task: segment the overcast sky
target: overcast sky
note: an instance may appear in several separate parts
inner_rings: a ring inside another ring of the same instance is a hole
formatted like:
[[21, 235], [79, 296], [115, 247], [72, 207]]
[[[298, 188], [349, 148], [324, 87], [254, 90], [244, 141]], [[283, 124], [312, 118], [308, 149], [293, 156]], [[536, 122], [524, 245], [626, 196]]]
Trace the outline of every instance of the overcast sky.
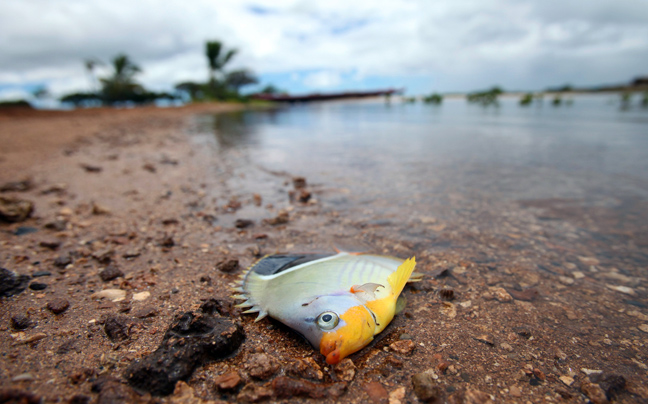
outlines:
[[537, 90], [561, 84], [586, 85], [626, 82], [636, 76], [648, 74], [648, 0], [328, 0], [324, 1], [304, 0], [0, 0], [0, 98], [20, 97], [37, 86], [44, 85], [55, 95], [70, 91], [88, 91], [90, 80], [84, 66], [84, 59], [93, 58], [107, 61], [120, 52], [125, 53], [144, 69], [138, 80], [153, 90], [170, 90], [176, 83], [187, 80], [200, 81], [207, 79], [207, 65], [204, 50], [205, 40], [218, 39], [239, 51], [229, 68], [250, 67], [265, 84], [271, 83], [290, 92], [330, 91], [404, 86], [411, 95], [438, 91], [468, 91], [499, 85], [507, 89]]

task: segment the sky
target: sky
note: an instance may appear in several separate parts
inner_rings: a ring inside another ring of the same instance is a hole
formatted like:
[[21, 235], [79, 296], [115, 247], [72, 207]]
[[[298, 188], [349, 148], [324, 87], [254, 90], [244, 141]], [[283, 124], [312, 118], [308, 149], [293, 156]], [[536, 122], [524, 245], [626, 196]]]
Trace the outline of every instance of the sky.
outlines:
[[253, 0], [1, 0], [0, 5], [0, 99], [27, 98], [34, 89], [45, 86], [54, 97], [70, 92], [92, 90], [92, 80], [83, 62], [91, 58], [107, 63], [95, 72], [100, 76], [109, 74], [108, 62], [119, 53], [125, 53], [143, 69], [137, 79], [148, 88], [165, 92], [181, 81], [205, 81], [208, 75], [204, 46], [207, 40], [221, 40], [227, 47], [239, 50], [227, 69], [249, 68], [260, 78], [260, 86], [272, 84], [291, 93], [325, 92], [390, 88], [406, 88], [408, 94], [473, 91], [498, 85], [508, 90], [536, 90], [567, 84], [578, 86], [624, 83], [638, 76], [648, 76], [648, 0]]

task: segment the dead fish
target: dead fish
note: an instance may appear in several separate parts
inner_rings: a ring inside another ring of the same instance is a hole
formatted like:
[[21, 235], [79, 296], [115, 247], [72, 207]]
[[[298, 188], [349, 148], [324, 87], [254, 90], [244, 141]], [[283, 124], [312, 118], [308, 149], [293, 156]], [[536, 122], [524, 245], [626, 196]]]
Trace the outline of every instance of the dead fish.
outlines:
[[301, 334], [326, 357], [327, 364], [336, 364], [343, 358], [363, 348], [390, 323], [396, 312], [398, 297], [412, 274], [416, 264], [414, 257], [404, 261], [397, 258], [368, 254], [346, 253], [342, 252], [335, 255], [290, 254], [286, 255], [277, 254], [264, 257], [243, 274], [238, 284], [232, 285], [237, 294], [233, 298], [246, 301], [236, 306], [249, 309], [243, 313], [259, 313], [256, 322], [269, 315]]

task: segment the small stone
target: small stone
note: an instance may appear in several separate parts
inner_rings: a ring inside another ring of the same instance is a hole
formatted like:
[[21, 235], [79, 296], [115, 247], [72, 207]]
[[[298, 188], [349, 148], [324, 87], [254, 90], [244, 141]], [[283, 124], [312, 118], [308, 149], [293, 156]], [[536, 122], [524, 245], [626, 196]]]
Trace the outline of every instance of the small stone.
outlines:
[[288, 363], [285, 370], [288, 375], [298, 377], [315, 380], [322, 380], [324, 376], [320, 366], [316, 361], [309, 357], [308, 358], [296, 359], [293, 360]]
[[262, 401], [271, 398], [273, 395], [273, 390], [264, 386], [260, 386], [253, 383], [247, 383], [241, 390], [237, 396], [236, 399], [237, 402], [250, 403], [254, 403]]
[[114, 302], [120, 301], [125, 299], [126, 295], [126, 291], [118, 289], [107, 289], [94, 293], [90, 296], [93, 298], [105, 298], [110, 300]]
[[240, 384], [242, 380], [239, 374], [235, 371], [231, 371], [226, 373], [219, 376], [214, 379], [214, 383], [217, 388], [221, 390], [230, 390], [236, 388]]
[[63, 268], [72, 263], [72, 259], [69, 254], [64, 254], [56, 257], [53, 264], [59, 268]]
[[397, 388], [389, 393], [389, 404], [402, 404], [405, 398], [406, 388], [401, 386]]
[[301, 189], [306, 187], [307, 185], [306, 179], [303, 177], [294, 177], [293, 180], [293, 185], [295, 189]]
[[47, 271], [37, 271], [32, 274], [33, 279], [34, 278], [47, 276], [51, 276], [51, 272]]
[[151, 293], [148, 291], [144, 291], [142, 292], [133, 294], [132, 299], [136, 301], [143, 301], [147, 299], [151, 296]]
[[406, 339], [408, 340], [400, 340], [390, 344], [389, 348], [393, 351], [402, 355], [407, 355], [412, 353], [416, 346], [416, 344], [412, 340]]
[[607, 285], [605, 286], [612, 290], [626, 294], [633, 296], [636, 295], [635, 291], [631, 288], [626, 286], [605, 284]]
[[118, 277], [123, 277], [124, 273], [115, 265], [111, 264], [106, 267], [100, 272], [99, 273], [99, 277], [103, 280], [101, 281], [107, 282], [113, 280]]
[[505, 350], [509, 352], [511, 352], [513, 351], [513, 347], [509, 344], [505, 342], [504, 342], [500, 344], [500, 348]]
[[522, 396], [522, 392], [520, 388], [518, 386], [514, 385], [509, 388], [509, 394], [514, 397], [516, 397], [518, 398]]
[[14, 330], [24, 330], [32, 326], [33, 324], [31, 320], [27, 316], [22, 314], [14, 315], [11, 319], [11, 325]]
[[250, 375], [251, 376], [260, 379], [266, 379], [272, 376], [279, 369], [279, 365], [277, 363], [273, 358], [268, 355], [263, 353], [252, 354], [244, 366]]
[[570, 386], [574, 383], [574, 379], [573, 378], [569, 376], [564, 375], [559, 377], [559, 378], [566, 386]]
[[70, 305], [68, 301], [66, 299], [62, 298], [55, 298], [53, 299], [47, 303], [47, 307], [52, 313], [56, 314], [60, 314], [64, 312], [68, 309]]
[[597, 258], [593, 257], [587, 257], [579, 256], [578, 258], [581, 263], [587, 266], [590, 266], [595, 265], [593, 266], [599, 265], [600, 261]]
[[47, 334], [40, 332], [39, 332], [22, 338], [15, 342], [14, 345], [26, 344], [38, 341], [47, 337]]
[[600, 374], [604, 372], [602, 370], [598, 370], [583, 368], [581, 368], [581, 371], [587, 375], [589, 376], [595, 374]]
[[83, 168], [86, 172], [93, 173], [98, 173], [102, 171], [102, 167], [88, 164], [80, 164], [81, 168]]
[[495, 297], [499, 302], [504, 303], [511, 302], [513, 299], [511, 295], [503, 288], [499, 287], [495, 287], [490, 289], [491, 293], [493, 293]]
[[29, 288], [36, 291], [45, 290], [48, 286], [47, 284], [43, 283], [36, 282], [32, 282], [29, 286]]
[[254, 226], [254, 221], [246, 219], [237, 219], [235, 222], [235, 227], [241, 229], [247, 228], [253, 226]]
[[350, 358], [344, 358], [336, 365], [334, 365], [333, 369], [338, 379], [345, 382], [349, 382], [353, 380], [355, 376], [356, 372], [356, 368], [353, 362]]
[[637, 328], [642, 331], [646, 333], [648, 333], [648, 324], [642, 324], [637, 327]]
[[39, 244], [42, 247], [47, 248], [52, 250], [56, 250], [61, 245], [61, 241], [56, 239], [51, 239], [47, 240], [41, 240]]
[[148, 318], [156, 316], [159, 312], [157, 308], [149, 306], [148, 306], [141, 308], [132, 314], [135, 318]]
[[370, 401], [376, 404], [387, 403], [389, 398], [389, 394], [382, 384], [374, 381], [375, 382], [370, 382], [364, 385], [364, 391], [369, 395]]
[[411, 379], [414, 392], [420, 401], [433, 403], [442, 397], [442, 389], [437, 385], [430, 372], [426, 371], [413, 375]]
[[34, 206], [33, 202], [17, 198], [0, 196], [0, 221], [11, 222], [20, 222], [24, 221], [31, 216], [34, 210]]
[[62, 231], [66, 230], [68, 221], [60, 219], [56, 219], [45, 223], [44, 227], [49, 230]]
[[3, 389], [0, 393], [0, 399], [4, 403], [11, 404], [15, 403], [22, 404], [40, 404], [44, 402], [42, 398], [33, 394], [29, 392], [16, 389]]
[[484, 343], [490, 346], [494, 346], [495, 344], [493, 335], [489, 334], [483, 334], [476, 337], [475, 338], [476, 340]]
[[537, 368], [534, 368], [533, 371], [534, 376], [539, 380], [541, 381], [545, 381], [546, 379], [544, 372]]
[[31, 381], [32, 381], [35, 379], [33, 375], [29, 373], [24, 373], [11, 378], [12, 382]]
[[309, 191], [303, 189], [299, 191], [299, 195], [297, 196], [297, 200], [301, 203], [306, 203], [310, 200], [312, 195], [311, 194]]
[[111, 213], [110, 209], [102, 205], [95, 202], [93, 202], [92, 205], [92, 214], [95, 215], [107, 215]]
[[583, 272], [579, 271], [574, 271], [572, 274], [572, 275], [574, 278], [575, 279], [581, 279], [585, 277], [585, 274]]
[[289, 222], [289, 215], [287, 211], [281, 211], [275, 218], [267, 219], [266, 220], [267, 223], [271, 225], [276, 225], [285, 224]]
[[494, 402], [487, 393], [469, 387], [464, 390], [457, 391], [450, 396], [447, 400], [448, 404], [493, 404]]
[[0, 185], [0, 192], [25, 192], [30, 190], [35, 186], [30, 178], [23, 178], [25, 179], [14, 181], [10, 181]]
[[167, 235], [160, 241], [160, 245], [165, 248], [170, 248], [174, 246], [175, 246], [175, 242], [172, 236]]
[[104, 330], [109, 339], [114, 342], [122, 341], [128, 339], [130, 334], [130, 330], [131, 322], [129, 318], [125, 316], [121, 315], [109, 315], [106, 319], [104, 323]]
[[559, 282], [565, 285], [571, 285], [574, 283], [574, 279], [573, 278], [561, 275], [558, 277]]
[[233, 272], [239, 268], [239, 261], [236, 259], [225, 259], [216, 264], [216, 268], [221, 271], [227, 273]]
[[598, 384], [592, 383], [588, 381], [584, 381], [580, 387], [581, 392], [589, 398], [593, 404], [605, 404], [609, 402], [604, 391]]

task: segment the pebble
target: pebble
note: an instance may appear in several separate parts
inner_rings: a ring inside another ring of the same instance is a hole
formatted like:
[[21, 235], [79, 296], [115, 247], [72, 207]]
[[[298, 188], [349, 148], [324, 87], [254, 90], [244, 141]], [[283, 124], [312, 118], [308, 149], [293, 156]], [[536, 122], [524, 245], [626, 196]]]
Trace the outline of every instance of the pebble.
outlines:
[[593, 374], [600, 374], [604, 371], [600, 370], [589, 369], [585, 368], [581, 368], [581, 371], [587, 375], [589, 376]]
[[93, 202], [92, 205], [92, 214], [95, 215], [107, 215], [111, 213], [110, 209], [102, 205], [95, 202]]
[[11, 319], [11, 325], [14, 330], [23, 330], [28, 328], [32, 326], [33, 325], [31, 320], [27, 316], [22, 314], [14, 315]]
[[242, 229], [254, 226], [254, 221], [247, 219], [237, 219], [235, 222], [235, 227], [241, 229]]
[[490, 346], [494, 346], [495, 345], [494, 338], [491, 334], [484, 334], [476, 337], [475, 338], [476, 340], [484, 343]]
[[214, 379], [214, 383], [217, 388], [221, 390], [230, 390], [236, 388], [240, 384], [242, 380], [239, 374], [235, 371], [231, 371], [223, 374], [219, 376]]
[[104, 330], [109, 339], [114, 342], [122, 341], [128, 339], [130, 332], [130, 328], [131, 322], [129, 318], [125, 316], [121, 315], [114, 315], [114, 314], [107, 317], [104, 323]]
[[227, 273], [233, 272], [239, 268], [239, 261], [236, 259], [225, 259], [216, 264], [216, 268], [221, 271]]
[[148, 318], [156, 316], [158, 313], [158, 309], [154, 308], [156, 307], [147, 306], [138, 310], [134, 313], [132, 315], [136, 318]]
[[389, 348], [393, 351], [400, 354], [405, 355], [411, 354], [417, 345], [411, 340], [406, 339], [404, 340], [400, 340], [390, 344]]
[[648, 333], [648, 324], [642, 324], [637, 327], [637, 328], [642, 331], [646, 333]]
[[517, 300], [526, 301], [534, 301], [537, 297], [539, 294], [536, 288], [528, 288], [521, 291], [515, 290], [509, 290], [510, 295]]
[[504, 303], [511, 302], [513, 299], [511, 295], [503, 288], [499, 287], [495, 287], [490, 289], [490, 290], [495, 296], [496, 300], [497, 300], [502, 303]]
[[389, 393], [389, 404], [402, 404], [405, 398], [405, 391], [406, 393], [405, 387], [401, 386]]
[[25, 290], [30, 279], [30, 277], [26, 275], [19, 275], [12, 271], [0, 267], [0, 297], [10, 297], [19, 294]]
[[273, 395], [273, 390], [269, 388], [264, 386], [260, 386], [253, 383], [247, 383], [241, 390], [237, 396], [236, 399], [237, 402], [254, 403], [262, 401], [271, 398]]
[[385, 403], [389, 400], [389, 394], [383, 385], [378, 382], [374, 381], [368, 383], [364, 385], [364, 391], [369, 395], [370, 401], [376, 404]]
[[626, 286], [606, 284], [606, 287], [612, 290], [626, 294], [634, 296], [636, 293], [635, 293], [634, 289], [631, 288]]
[[518, 386], [514, 385], [509, 388], [509, 394], [514, 397], [518, 397], [518, 398], [522, 396], [522, 392], [520, 388]]
[[34, 210], [34, 204], [30, 201], [17, 198], [0, 196], [0, 221], [11, 222], [19, 222], [24, 221], [31, 216]]
[[308, 358], [296, 359], [291, 361], [287, 364], [285, 369], [287, 374], [292, 376], [315, 380], [322, 380], [324, 376], [320, 366], [316, 361], [309, 357]]
[[273, 358], [268, 355], [264, 353], [258, 353], [250, 356], [250, 357], [244, 366], [250, 375], [251, 376], [260, 379], [266, 379], [272, 376], [279, 369], [279, 365], [277, 363]]
[[33, 375], [29, 373], [23, 373], [12, 378], [12, 382], [28, 381], [32, 381], [35, 379]]
[[333, 367], [334, 372], [338, 379], [342, 381], [349, 382], [353, 380], [355, 376], [356, 372], [356, 368], [354, 362], [349, 358], [343, 358], [338, 364]]
[[573, 278], [561, 275], [557, 277], [559, 278], [558, 279], [562, 284], [567, 285], [571, 285], [574, 283], [574, 279]]
[[414, 374], [411, 379], [414, 392], [421, 402], [436, 402], [442, 395], [442, 389], [437, 385], [433, 376], [436, 373], [428, 371]]
[[592, 383], [588, 381], [584, 381], [580, 387], [581, 392], [589, 398], [593, 404], [604, 404], [609, 402], [604, 391], [598, 384]]
[[64, 312], [69, 308], [70, 304], [66, 299], [62, 298], [54, 298], [48, 302], [46, 307], [53, 313], [56, 314], [60, 314]]
[[48, 286], [47, 284], [43, 283], [36, 282], [32, 282], [29, 286], [29, 288], [36, 291], [45, 290]]
[[38, 277], [51, 276], [51, 272], [47, 271], [35, 271], [32, 275], [33, 279], [34, 278]]
[[126, 295], [126, 291], [119, 289], [106, 289], [101, 291], [93, 293], [91, 296], [93, 298], [106, 298], [114, 302], [120, 301], [125, 299]]
[[64, 254], [56, 257], [53, 264], [59, 268], [63, 268], [72, 263], [72, 259], [69, 254]]
[[100, 273], [99, 271], [99, 277], [103, 280], [101, 281], [107, 282], [113, 280], [118, 277], [124, 277], [124, 273], [115, 265], [113, 264], [109, 264], [108, 266], [104, 268]]
[[144, 291], [142, 292], [133, 294], [132, 299], [136, 301], [143, 301], [148, 299], [151, 295], [152, 294], [148, 291]]
[[40, 332], [41, 333], [36, 333], [18, 340], [13, 345], [27, 344], [33, 342], [38, 341], [47, 337], [47, 334]]
[[61, 241], [56, 239], [51, 239], [47, 240], [44, 240], [40, 241], [39, 245], [46, 248], [53, 250], [57, 249], [61, 244]]
[[564, 375], [559, 377], [559, 378], [566, 386], [570, 386], [574, 383], [574, 379], [573, 378], [569, 376]]

